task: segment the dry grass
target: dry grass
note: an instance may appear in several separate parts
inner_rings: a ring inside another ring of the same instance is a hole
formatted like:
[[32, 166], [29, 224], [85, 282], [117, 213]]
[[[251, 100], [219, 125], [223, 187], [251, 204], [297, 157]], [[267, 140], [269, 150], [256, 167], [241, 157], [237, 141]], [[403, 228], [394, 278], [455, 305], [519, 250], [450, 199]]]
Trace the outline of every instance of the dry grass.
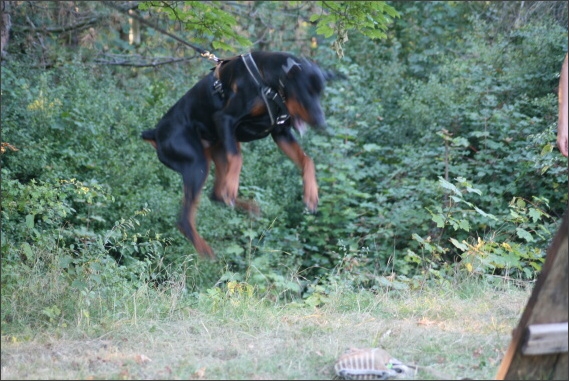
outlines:
[[333, 363], [347, 347], [382, 347], [400, 360], [425, 367], [416, 374], [417, 379], [461, 378], [486, 379], [493, 378], [529, 295], [529, 291], [508, 286], [499, 290], [481, 284], [468, 284], [452, 289], [438, 285], [428, 290], [378, 293], [338, 291], [329, 295], [330, 301], [320, 309], [296, 304], [281, 305], [254, 297], [229, 298], [219, 303], [211, 303], [206, 295], [200, 303], [180, 308], [166, 318], [159, 319], [148, 309], [137, 315], [95, 327], [78, 326], [43, 330], [26, 339], [16, 336], [2, 336], [1, 369], [3, 379], [329, 379], [333, 377]]

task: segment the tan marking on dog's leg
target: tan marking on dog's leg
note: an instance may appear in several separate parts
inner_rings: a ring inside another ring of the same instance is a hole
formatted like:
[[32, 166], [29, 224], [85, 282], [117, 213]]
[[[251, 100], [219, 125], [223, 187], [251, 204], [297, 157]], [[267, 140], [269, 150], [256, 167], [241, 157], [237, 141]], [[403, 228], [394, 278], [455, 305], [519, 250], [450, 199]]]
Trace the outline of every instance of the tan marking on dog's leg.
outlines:
[[212, 148], [211, 151], [213, 161], [216, 167], [215, 171], [214, 194], [217, 200], [223, 201], [226, 205], [235, 206], [236, 202], [239, 184], [239, 177], [242, 165], [242, 159], [239, 142], [237, 143], [238, 153], [234, 155], [227, 155], [220, 144]]
[[[217, 201], [221, 201], [228, 205], [232, 205], [230, 201], [227, 197], [228, 191], [228, 184], [229, 162], [226, 158], [223, 150], [220, 145], [216, 145], [208, 150], [208, 152], [215, 165], [215, 176], [213, 192], [214, 197]], [[235, 196], [233, 205], [235, 207], [255, 215], [260, 215], [260, 207], [252, 200], [245, 200]], [[237, 176], [239, 176], [240, 168], [240, 164], [239, 167], [232, 170], [239, 170]], [[239, 180], [237, 177], [237, 183]]]
[[[184, 185], [183, 211], [185, 215], [181, 216], [185, 223], [178, 222], [178, 228], [185, 237], [192, 242], [196, 250], [201, 257], [206, 257], [214, 260], [216, 257], [213, 251], [206, 241], [201, 237], [196, 228], [196, 218], [197, 208], [199, 204], [200, 195], [199, 193], [193, 196], [192, 204], [188, 205], [188, 201], [189, 197], [187, 187]], [[210, 153], [206, 148], [205, 152], [206, 158], [206, 173], [209, 169], [209, 163], [211, 159]]]
[[219, 144], [211, 147], [207, 151], [210, 153], [212, 161], [214, 162], [215, 167], [214, 180], [214, 184], [213, 193], [215, 198], [219, 201], [223, 201], [223, 196], [224, 190], [226, 186], [226, 181], [227, 165], [225, 157], [223, 150]]
[[234, 207], [237, 196], [239, 185], [239, 179], [242, 166], [242, 157], [239, 149], [238, 154], [234, 155], [227, 155], [227, 168], [225, 180], [225, 188], [222, 193], [223, 199], [225, 203]]
[[297, 142], [288, 142], [284, 140], [281, 140], [276, 143], [282, 151], [301, 169], [304, 188], [304, 202], [309, 210], [315, 212], [318, 204], [318, 188], [315, 173], [315, 167], [312, 159], [307, 155], [305, 153]]
[[195, 201], [191, 207], [189, 208], [189, 212], [187, 217], [190, 225], [191, 232], [193, 239], [193, 243], [196, 250], [202, 257], [207, 257], [211, 259], [215, 259], [216, 257], [213, 251], [206, 241], [200, 236], [195, 227], [196, 226], [195, 217], [197, 211], [197, 207], [199, 203], [199, 197], [196, 197]]

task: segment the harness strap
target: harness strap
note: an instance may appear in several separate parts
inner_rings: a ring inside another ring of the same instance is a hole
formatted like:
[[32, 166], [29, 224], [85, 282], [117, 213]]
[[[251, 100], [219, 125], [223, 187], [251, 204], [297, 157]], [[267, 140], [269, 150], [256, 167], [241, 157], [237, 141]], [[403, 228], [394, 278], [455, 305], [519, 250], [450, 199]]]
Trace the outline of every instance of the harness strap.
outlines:
[[255, 62], [252, 57], [251, 53], [247, 53], [247, 54], [240, 55], [249, 73], [255, 82], [257, 86], [261, 86], [263, 84], [263, 80], [261, 76], [258, 68]]
[[[266, 106], [271, 121], [271, 125], [280, 125], [286, 122], [290, 116], [287, 111], [288, 111], [284, 103], [283, 97], [276, 91], [264, 83], [258, 68], [250, 53], [240, 55], [250, 75], [258, 87], [262, 98]], [[280, 115], [274, 117], [280, 113]]]

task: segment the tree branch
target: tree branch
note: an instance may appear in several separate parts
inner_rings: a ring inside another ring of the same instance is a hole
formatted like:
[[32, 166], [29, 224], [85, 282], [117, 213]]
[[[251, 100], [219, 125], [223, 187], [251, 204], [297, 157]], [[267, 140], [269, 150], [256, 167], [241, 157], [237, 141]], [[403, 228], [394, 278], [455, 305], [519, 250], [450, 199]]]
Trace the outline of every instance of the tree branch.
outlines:
[[37, 27], [27, 26], [16, 24], [13, 25], [14, 29], [16, 29], [23, 32], [27, 32], [31, 31], [35, 32], [54, 33], [62, 33], [67, 32], [72, 30], [83, 29], [94, 24], [102, 18], [101, 16], [96, 16], [89, 19], [71, 25], [55, 27]]
[[194, 59], [200, 57], [199, 55], [195, 55], [191, 57], [187, 57], [179, 58], [171, 57], [151, 58], [131, 56], [117, 55], [108, 55], [108, 54], [104, 56], [109, 58], [108, 59], [98, 58], [94, 60], [94, 62], [105, 65], [125, 66], [132, 67], [155, 67], [168, 64], [175, 63], [186, 62]]
[[[86, 18], [74, 24], [62, 26], [50, 27], [38, 27], [33, 25], [29, 26], [16, 24], [13, 24], [13, 28], [19, 31], [23, 32], [27, 32], [32, 31], [32, 32], [55, 33], [63, 33], [74, 30], [79, 30], [84, 29], [98, 22], [103, 19], [109, 16], [106, 14], [98, 14], [98, 15]], [[138, 2], [134, 3], [128, 3], [124, 5], [116, 6], [124, 10], [129, 10], [134, 9], [138, 7]]]

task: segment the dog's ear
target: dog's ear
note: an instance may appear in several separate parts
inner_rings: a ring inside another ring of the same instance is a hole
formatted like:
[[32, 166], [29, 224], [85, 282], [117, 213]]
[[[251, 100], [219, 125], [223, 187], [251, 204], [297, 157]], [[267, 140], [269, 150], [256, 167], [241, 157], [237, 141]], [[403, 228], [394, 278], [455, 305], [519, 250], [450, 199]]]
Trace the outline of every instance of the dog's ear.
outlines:
[[282, 68], [286, 75], [289, 76], [293, 74], [298, 70], [302, 70], [300, 64], [295, 61], [292, 58], [288, 57], [287, 60], [286, 64], [282, 66]]
[[321, 71], [325, 80], [327, 81], [340, 80], [346, 80], [347, 76], [337, 71], [331, 70], [322, 69]]

